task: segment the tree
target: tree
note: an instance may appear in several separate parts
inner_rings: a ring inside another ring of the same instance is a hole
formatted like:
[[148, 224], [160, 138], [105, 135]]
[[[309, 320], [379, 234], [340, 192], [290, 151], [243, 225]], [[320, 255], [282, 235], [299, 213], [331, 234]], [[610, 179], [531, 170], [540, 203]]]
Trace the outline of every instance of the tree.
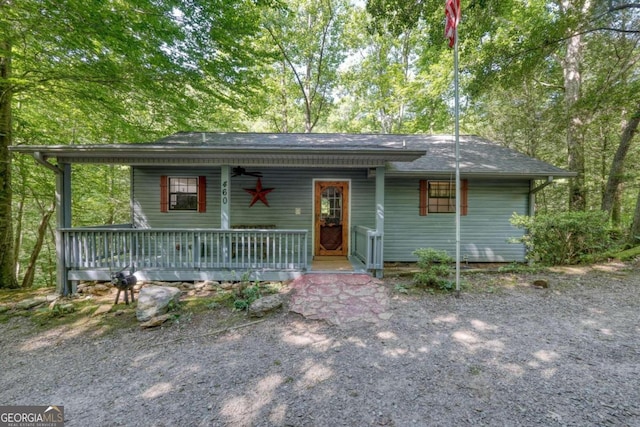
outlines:
[[387, 21], [382, 17], [368, 18], [364, 10], [356, 10], [347, 32], [352, 48], [350, 65], [343, 66], [339, 75], [342, 87], [339, 104], [340, 114], [332, 124], [344, 130], [382, 133], [401, 133], [413, 130], [412, 127], [418, 100], [413, 94], [422, 92], [428, 83], [417, 75], [415, 64], [419, 39], [423, 28], [419, 22], [415, 28], [403, 28], [396, 24]]
[[[12, 84], [8, 82], [11, 77], [11, 43], [7, 40], [0, 40], [0, 225], [0, 262], [0, 288], [17, 288], [17, 281], [15, 277], [15, 264], [13, 246], [12, 207], [11, 172], [11, 164], [8, 149], [12, 142], [12, 128], [11, 105], [13, 94]], [[4, 6], [0, 5], [0, 14]]]
[[630, 243], [637, 244], [640, 240], [640, 191], [638, 191], [638, 195], [635, 208], [632, 224], [630, 230]]
[[[213, 116], [191, 114], [200, 104], [211, 107], [198, 110], [212, 112], [215, 105], [241, 106], [245, 88], [257, 87], [259, 81], [253, 73], [253, 66], [265, 58], [251, 42], [259, 29], [260, 9], [268, 3], [238, 0], [202, 2], [171, 0], [160, 2], [145, 0], [116, 1], [4, 0], [0, 5], [0, 169], [0, 287], [16, 287], [12, 214], [12, 202], [9, 145], [22, 143], [101, 142], [135, 141], [175, 129], [191, 128], [200, 123], [212, 123]], [[30, 134], [12, 132], [15, 122], [21, 130], [30, 129]], [[34, 129], [25, 124], [30, 121], [41, 125]]]
[[[577, 108], [581, 95], [582, 80], [581, 65], [582, 52], [584, 47], [582, 35], [578, 32], [576, 27], [570, 26], [566, 29], [570, 35], [567, 37], [565, 54], [560, 61], [563, 70], [567, 127], [566, 135], [567, 141], [568, 165], [570, 170], [576, 172], [577, 176], [571, 180], [569, 192], [569, 203], [571, 210], [585, 211], [587, 204], [585, 183], [584, 132], [582, 128], [584, 124], [583, 115]], [[561, 10], [565, 15], [577, 14], [589, 17], [592, 5], [590, 0], [583, 0], [579, 2], [572, 0], [562, 0], [560, 4]]]
[[282, 123], [278, 130], [289, 131], [293, 128], [288, 123], [290, 107], [288, 94], [291, 93], [291, 81], [296, 88], [294, 99], [295, 105], [301, 105], [303, 113], [303, 132], [311, 132], [321, 118], [326, 116], [328, 107], [332, 104], [332, 91], [336, 83], [336, 72], [344, 57], [343, 27], [347, 9], [342, 0], [292, 0], [287, 3], [287, 7], [268, 14], [265, 18], [265, 27], [280, 58], [271, 69], [277, 77], [272, 83], [280, 97], [276, 114], [282, 114], [281, 119], [273, 121]]
[[631, 146], [631, 143], [640, 123], [640, 103], [624, 126], [620, 138], [620, 142], [617, 149], [610, 166], [608, 178], [602, 201], [601, 209], [611, 215], [615, 200], [618, 195], [619, 188], [623, 179], [623, 175], [624, 163]]

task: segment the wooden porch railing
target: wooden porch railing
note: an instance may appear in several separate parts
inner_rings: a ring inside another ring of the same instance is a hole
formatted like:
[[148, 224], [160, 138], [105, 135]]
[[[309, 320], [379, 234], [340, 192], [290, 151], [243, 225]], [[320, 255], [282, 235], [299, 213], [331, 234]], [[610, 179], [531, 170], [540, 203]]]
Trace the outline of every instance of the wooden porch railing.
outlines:
[[375, 230], [362, 226], [355, 226], [353, 229], [353, 254], [363, 262], [367, 270], [382, 270], [384, 266], [383, 257], [383, 234]]
[[153, 269], [213, 269], [248, 270], [261, 269], [286, 270], [299, 270], [306, 269], [308, 260], [307, 250], [308, 230], [236, 229], [231, 230], [209, 229], [148, 229], [92, 227], [61, 229], [65, 253], [65, 267], [75, 270], [107, 269], [114, 271], [129, 267], [136, 270]]

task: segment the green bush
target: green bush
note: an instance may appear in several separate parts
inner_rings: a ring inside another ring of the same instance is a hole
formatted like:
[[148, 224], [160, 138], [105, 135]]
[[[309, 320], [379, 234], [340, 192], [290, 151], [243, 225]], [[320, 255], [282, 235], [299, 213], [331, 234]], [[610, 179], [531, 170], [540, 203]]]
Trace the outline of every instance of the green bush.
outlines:
[[260, 287], [257, 283], [242, 289], [237, 297], [234, 302], [234, 310], [247, 310], [251, 304], [262, 296]]
[[418, 257], [417, 264], [421, 271], [414, 275], [414, 282], [418, 285], [437, 288], [443, 290], [450, 290], [454, 288], [453, 283], [450, 279], [453, 272], [451, 264], [454, 260], [448, 255], [446, 251], [440, 251], [430, 248], [419, 248], [412, 253]]
[[588, 212], [565, 212], [537, 215], [533, 217], [518, 215], [514, 213], [511, 218], [511, 222], [514, 226], [526, 230], [524, 236], [514, 240], [524, 243], [528, 251], [527, 257], [536, 262], [546, 265], [577, 264], [583, 262], [591, 262], [598, 254], [607, 250], [612, 243], [609, 232], [607, 213], [599, 211], [592, 211]]

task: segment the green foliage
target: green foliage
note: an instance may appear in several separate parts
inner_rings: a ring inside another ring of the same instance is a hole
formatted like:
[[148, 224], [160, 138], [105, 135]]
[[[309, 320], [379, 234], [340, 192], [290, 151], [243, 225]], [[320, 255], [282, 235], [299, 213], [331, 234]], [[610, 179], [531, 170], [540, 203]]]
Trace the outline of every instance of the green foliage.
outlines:
[[399, 293], [408, 294], [409, 292], [406, 286], [402, 284], [398, 284], [394, 286], [394, 291]]
[[234, 302], [234, 310], [247, 310], [251, 304], [262, 296], [261, 289], [258, 283], [254, 284], [254, 285], [242, 288], [238, 294], [236, 299]]
[[590, 211], [586, 212], [566, 212], [543, 214], [532, 217], [513, 214], [511, 222], [514, 226], [526, 230], [526, 234], [522, 238], [514, 239], [526, 245], [529, 258], [544, 265], [574, 264], [592, 261], [596, 255], [607, 250], [611, 244], [608, 226], [607, 214], [601, 211]]
[[624, 250], [625, 251], [616, 252], [612, 255], [613, 257], [622, 261], [627, 261], [632, 260], [636, 258], [640, 258], [640, 246], [637, 246], [632, 248]]
[[450, 279], [452, 272], [452, 264], [454, 260], [448, 255], [446, 251], [441, 251], [430, 248], [419, 248], [412, 253], [418, 257], [417, 264], [421, 271], [414, 275], [414, 281], [417, 285], [435, 288], [448, 291], [454, 289], [454, 284]]

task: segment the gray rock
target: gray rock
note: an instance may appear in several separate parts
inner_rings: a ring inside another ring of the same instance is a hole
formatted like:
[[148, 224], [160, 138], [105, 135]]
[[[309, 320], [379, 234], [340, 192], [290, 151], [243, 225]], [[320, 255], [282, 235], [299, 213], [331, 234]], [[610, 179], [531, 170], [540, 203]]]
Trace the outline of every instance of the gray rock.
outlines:
[[27, 310], [32, 308], [43, 304], [47, 302], [47, 301], [46, 297], [36, 297], [24, 300], [23, 300], [19, 302], [16, 304], [16, 308], [20, 309]]
[[138, 298], [136, 313], [137, 321], [144, 322], [148, 321], [153, 317], [161, 315], [167, 312], [171, 303], [178, 303], [181, 293], [179, 289], [172, 287], [152, 286], [148, 286], [141, 289]]
[[156, 327], [161, 325], [172, 317], [168, 314], [164, 314], [159, 316], [154, 317], [147, 321], [140, 324], [140, 327], [144, 329]]
[[549, 284], [547, 280], [545, 279], [537, 279], [533, 281], [533, 286], [540, 288], [545, 288], [545, 289], [549, 287]]
[[84, 292], [87, 292], [96, 295], [105, 295], [109, 293], [110, 293], [111, 289], [110, 287], [104, 284], [100, 283], [97, 284], [89, 288]]
[[282, 298], [278, 293], [273, 295], [269, 295], [256, 300], [249, 307], [249, 315], [253, 317], [262, 317], [266, 314], [280, 308], [283, 304]]

